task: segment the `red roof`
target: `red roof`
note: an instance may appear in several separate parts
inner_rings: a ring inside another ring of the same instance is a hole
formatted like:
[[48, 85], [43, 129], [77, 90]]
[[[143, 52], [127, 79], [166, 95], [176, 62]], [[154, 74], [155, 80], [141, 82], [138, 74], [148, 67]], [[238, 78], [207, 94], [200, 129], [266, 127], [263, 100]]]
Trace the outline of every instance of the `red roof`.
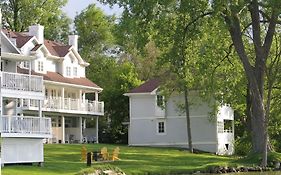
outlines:
[[33, 36], [27, 36], [26, 34], [22, 33], [15, 32], [8, 30], [4, 30], [4, 29], [2, 30], [4, 34], [10, 38], [16, 38], [16, 43], [18, 48], [20, 48], [29, 41], [32, 37]]
[[[92, 87], [96, 88], [100, 88], [100, 87], [90, 80], [84, 77], [76, 78], [69, 78], [65, 77], [58, 73], [54, 72], [49, 72], [48, 70], [47, 74], [43, 74], [32, 71], [31, 73], [32, 75], [36, 75], [43, 76], [43, 79], [46, 80], [51, 81], [64, 83], [78, 85]], [[18, 67], [17, 70], [18, 73], [28, 74], [29, 70], [27, 69], [23, 69]]]
[[[64, 45], [64, 44], [49, 40], [44, 39], [44, 44], [49, 52], [54, 56], [63, 57], [70, 51], [68, 50], [72, 47], [69, 45]], [[20, 48], [24, 46], [33, 36], [28, 36], [28, 34], [23, 32], [22, 33], [10, 31], [8, 30], [1, 30], [10, 38], [16, 38], [17, 47]], [[42, 44], [38, 44], [40, 45], [36, 45], [32, 50], [32, 51], [36, 51]]]
[[160, 83], [160, 79], [155, 78], [150, 80], [149, 80], [144, 83], [138, 87], [135, 88], [130, 91], [129, 93], [150, 93], [155, 90], [155, 89], [159, 87]]
[[69, 45], [64, 45], [60, 43], [53, 41], [49, 40], [45, 40], [44, 43], [44, 44], [50, 53], [55, 56], [62, 57], [63, 57], [68, 53], [71, 46]]

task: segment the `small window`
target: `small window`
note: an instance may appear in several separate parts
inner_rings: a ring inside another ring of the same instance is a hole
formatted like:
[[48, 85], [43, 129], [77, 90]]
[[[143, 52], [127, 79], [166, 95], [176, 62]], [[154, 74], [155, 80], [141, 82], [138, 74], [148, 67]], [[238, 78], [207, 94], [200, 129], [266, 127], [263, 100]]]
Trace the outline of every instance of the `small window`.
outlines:
[[66, 76], [71, 76], [71, 67], [66, 67]]
[[[23, 64], [23, 68], [29, 68], [30, 64], [29, 65], [29, 61], [24, 61]], [[39, 70], [39, 69], [38, 68], [38, 70]]]
[[73, 76], [77, 76], [78, 74], [77, 67], [73, 67]]
[[158, 121], [158, 133], [162, 134], [165, 133], [165, 122], [164, 121], [160, 121], [159, 123]]
[[55, 98], [56, 96], [56, 89], [52, 89], [51, 92], [51, 97]]
[[42, 71], [40, 72], [44, 71], [43, 62], [42, 61], [38, 61], [38, 71]]
[[45, 89], [45, 96], [47, 99], [48, 95], [48, 89]]
[[165, 105], [164, 96], [160, 95], [157, 95], [157, 106], [162, 107], [166, 106]]
[[4, 71], [4, 64], [5, 64], [3, 59], [2, 61], [1, 59], [1, 71]]

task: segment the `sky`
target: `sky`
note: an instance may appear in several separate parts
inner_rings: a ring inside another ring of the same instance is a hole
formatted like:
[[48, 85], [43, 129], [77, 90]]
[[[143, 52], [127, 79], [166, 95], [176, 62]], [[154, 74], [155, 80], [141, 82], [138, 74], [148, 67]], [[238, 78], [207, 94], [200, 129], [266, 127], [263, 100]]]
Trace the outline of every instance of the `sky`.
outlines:
[[68, 0], [68, 1], [67, 5], [63, 8], [63, 10], [70, 18], [74, 20], [75, 17], [77, 13], [79, 13], [78, 14], [90, 4], [95, 3], [97, 7], [100, 7], [105, 13], [105, 14], [109, 15], [113, 15], [114, 14], [118, 16], [119, 15], [122, 13], [122, 9], [117, 5], [113, 6], [113, 8], [111, 8], [107, 5], [104, 5], [98, 2], [96, 1], [98, 0]]

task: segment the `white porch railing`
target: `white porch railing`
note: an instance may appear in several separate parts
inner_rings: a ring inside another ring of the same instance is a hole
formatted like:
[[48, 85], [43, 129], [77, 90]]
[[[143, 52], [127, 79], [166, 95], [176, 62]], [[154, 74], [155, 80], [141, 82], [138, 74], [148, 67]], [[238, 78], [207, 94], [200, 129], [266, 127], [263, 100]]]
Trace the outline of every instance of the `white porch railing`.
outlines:
[[[99, 113], [103, 114], [104, 112], [104, 102], [94, 101], [77, 99], [67, 98], [46, 98], [42, 107], [43, 110], [53, 110], [58, 111], [56, 110], [77, 111], [81, 111], [95, 113]], [[37, 100], [29, 100], [25, 99], [22, 106], [25, 107], [39, 107], [39, 104]]]
[[36, 92], [43, 92], [43, 77], [41, 76], [31, 75], [15, 73], [7, 72], [2, 72], [1, 87], [1, 88], [15, 90], [31, 91]]
[[42, 118], [38, 117], [20, 116], [2, 116], [4, 117], [0, 117], [1, 119], [1, 133], [9, 133], [18, 134], [16, 133], [23, 134], [34, 134], [47, 135], [51, 135], [51, 118], [47, 118], [43, 117]]

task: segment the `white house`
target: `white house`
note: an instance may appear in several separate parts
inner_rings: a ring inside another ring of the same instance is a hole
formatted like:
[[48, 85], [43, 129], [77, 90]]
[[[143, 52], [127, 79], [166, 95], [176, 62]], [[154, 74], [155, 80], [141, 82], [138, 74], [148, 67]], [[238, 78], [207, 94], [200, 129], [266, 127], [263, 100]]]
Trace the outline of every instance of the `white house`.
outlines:
[[[2, 57], [1, 62], [1, 116], [2, 126], [1, 130], [2, 142], [2, 163], [35, 162], [43, 162], [43, 139], [46, 138], [48, 143], [81, 143], [87, 141], [93, 141], [98, 142], [98, 117], [104, 115], [104, 103], [99, 100], [98, 96], [103, 89], [85, 77], [85, 69], [89, 64], [81, 58], [78, 52], [78, 35], [69, 35], [69, 44], [65, 45], [57, 42], [44, 39], [44, 27], [40, 25], [34, 25], [29, 27], [29, 32], [20, 33], [4, 30], [1, 31], [1, 53]], [[94, 126], [87, 128], [86, 120], [93, 120]], [[86, 99], [86, 94], [92, 94], [93, 100]]]
[[[180, 105], [185, 101], [183, 95], [173, 95], [165, 100], [158, 91], [161, 82], [157, 79], [153, 79], [146, 82], [140, 86], [123, 95], [129, 96], [130, 118], [128, 144], [134, 146], [161, 146], [188, 147], [188, 142], [187, 125], [185, 113], [180, 109]], [[192, 91], [189, 97], [191, 105], [190, 107], [191, 127], [192, 142], [195, 149], [220, 154], [233, 154], [234, 150], [234, 112], [229, 106], [225, 105], [220, 106], [217, 113], [213, 116], [212, 104], [206, 102], [200, 97], [196, 91]]]
[[31, 61], [36, 58], [33, 56], [24, 56], [21, 52], [7, 36], [1, 30], [1, 91], [0, 95], [1, 115], [0, 119], [1, 123], [0, 127], [1, 135], [1, 155], [2, 163], [25, 163], [36, 162], [40, 163], [44, 161], [43, 152], [43, 139], [51, 137], [51, 118], [43, 117], [41, 108], [38, 109], [34, 115], [24, 116], [21, 114], [17, 113], [17, 101], [24, 99], [31, 99], [40, 103], [44, 98], [43, 77], [29, 74], [21, 74], [17, 72], [17, 61]]

